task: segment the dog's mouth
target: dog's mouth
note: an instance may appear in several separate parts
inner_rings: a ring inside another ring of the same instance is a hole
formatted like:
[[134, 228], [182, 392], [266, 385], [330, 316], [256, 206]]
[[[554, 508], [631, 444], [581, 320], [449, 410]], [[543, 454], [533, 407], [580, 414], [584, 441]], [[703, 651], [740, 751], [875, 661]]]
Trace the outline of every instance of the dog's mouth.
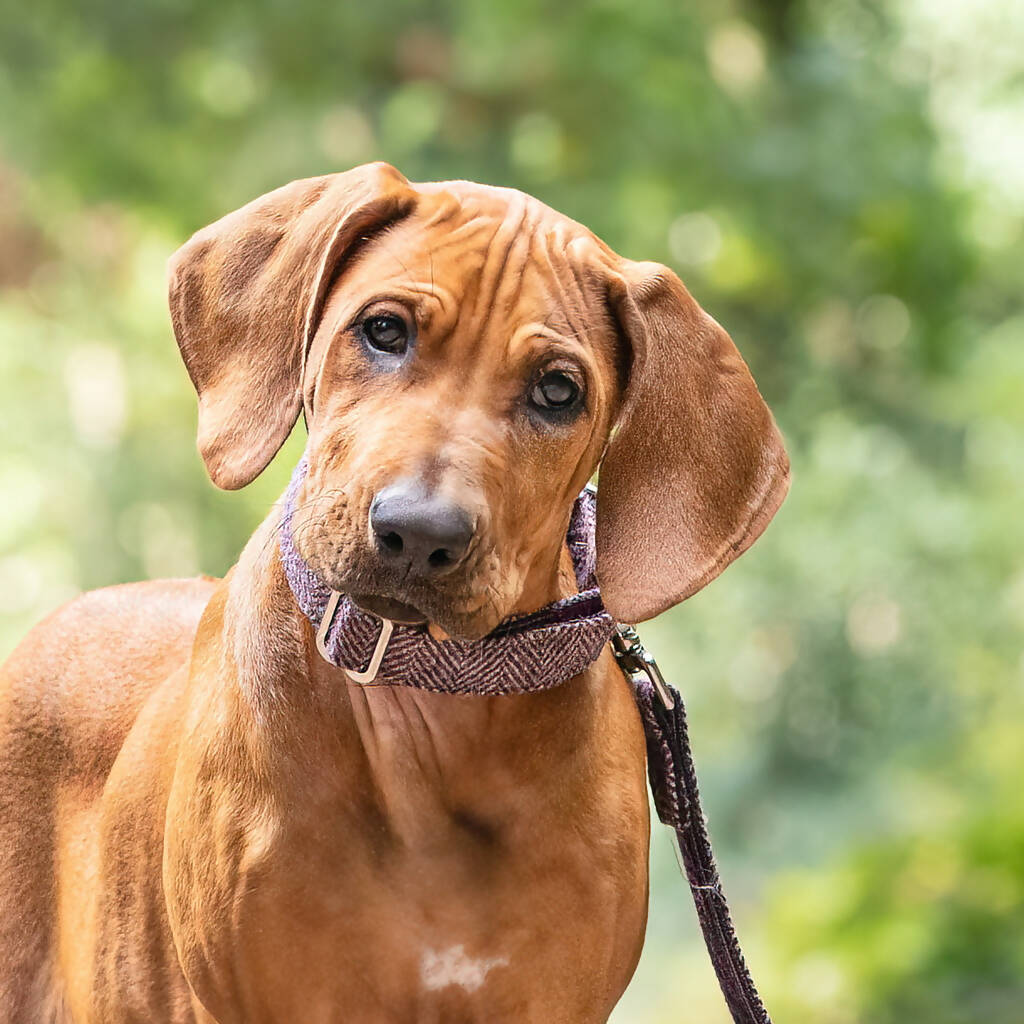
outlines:
[[501, 617], [494, 608], [479, 605], [467, 607], [456, 605], [442, 595], [435, 595], [428, 592], [402, 593], [404, 600], [384, 594], [367, 592], [358, 587], [333, 587], [348, 595], [357, 607], [381, 618], [389, 619], [397, 624], [416, 626], [433, 624], [449, 637], [465, 640], [481, 639], [499, 623]]
[[358, 607], [379, 617], [388, 619], [394, 622], [406, 625], [419, 625], [428, 621], [428, 616], [412, 605], [387, 597], [369, 594], [350, 594], [351, 599]]
[[433, 585], [420, 581], [390, 578], [376, 563], [365, 564], [357, 557], [322, 559], [316, 551], [305, 556], [310, 567], [331, 589], [344, 594], [358, 607], [378, 617], [388, 619], [398, 624], [418, 626], [431, 624], [450, 637], [462, 640], [477, 640], [495, 628], [506, 613], [495, 587], [490, 585], [491, 575], [474, 579], [456, 579], [453, 574]]

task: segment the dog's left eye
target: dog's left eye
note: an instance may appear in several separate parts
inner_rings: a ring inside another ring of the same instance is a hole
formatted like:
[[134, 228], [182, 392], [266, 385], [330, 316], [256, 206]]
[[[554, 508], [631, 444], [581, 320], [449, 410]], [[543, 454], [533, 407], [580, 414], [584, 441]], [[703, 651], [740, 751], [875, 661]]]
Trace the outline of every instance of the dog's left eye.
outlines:
[[573, 379], [563, 372], [551, 371], [543, 375], [534, 385], [530, 393], [530, 400], [535, 407], [544, 410], [566, 410], [573, 406], [578, 400], [580, 393], [579, 387]]
[[400, 354], [406, 351], [408, 344], [408, 328], [402, 318], [391, 314], [383, 314], [370, 317], [363, 321], [362, 330], [367, 342], [374, 348], [380, 351], [393, 354]]

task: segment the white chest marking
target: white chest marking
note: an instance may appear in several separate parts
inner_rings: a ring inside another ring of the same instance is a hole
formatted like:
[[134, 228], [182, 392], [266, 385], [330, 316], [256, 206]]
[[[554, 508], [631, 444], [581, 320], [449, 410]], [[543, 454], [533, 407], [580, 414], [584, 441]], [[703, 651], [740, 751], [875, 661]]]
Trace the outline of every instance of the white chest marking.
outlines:
[[432, 950], [425, 950], [421, 960], [421, 979], [427, 991], [434, 991], [457, 985], [469, 992], [479, 989], [492, 969], [509, 964], [507, 957], [483, 958], [474, 958], [467, 955], [464, 946], [460, 944], [439, 952]]

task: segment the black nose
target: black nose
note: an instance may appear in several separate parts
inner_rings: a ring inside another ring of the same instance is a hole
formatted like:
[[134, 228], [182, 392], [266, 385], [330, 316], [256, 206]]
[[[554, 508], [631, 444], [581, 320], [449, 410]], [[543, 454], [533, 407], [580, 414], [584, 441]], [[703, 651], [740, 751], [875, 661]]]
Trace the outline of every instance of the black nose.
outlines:
[[441, 575], [455, 567], [463, 559], [473, 537], [474, 527], [470, 516], [464, 508], [436, 495], [431, 495], [420, 481], [402, 481], [379, 491], [370, 507], [370, 524], [382, 556], [397, 565], [404, 564], [415, 573], [423, 575]]

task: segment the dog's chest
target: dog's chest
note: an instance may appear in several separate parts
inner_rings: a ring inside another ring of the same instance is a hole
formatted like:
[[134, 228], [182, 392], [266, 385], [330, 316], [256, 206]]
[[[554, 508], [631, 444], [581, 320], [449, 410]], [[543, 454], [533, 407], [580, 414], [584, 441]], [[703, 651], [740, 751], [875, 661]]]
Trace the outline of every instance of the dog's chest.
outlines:
[[409, 806], [389, 807], [357, 771], [343, 794], [312, 782], [285, 803], [244, 800], [240, 792], [233, 809], [222, 804], [208, 831], [184, 848], [169, 848], [169, 867], [180, 885], [172, 900], [177, 941], [188, 980], [220, 1021], [544, 1020], [602, 1020], [609, 989], [621, 990], [631, 973], [646, 910], [646, 837], [608, 847], [592, 811], [576, 813], [553, 792], [521, 794], [522, 812], [496, 813], [481, 805], [447, 806], [444, 799], [409, 788]]

